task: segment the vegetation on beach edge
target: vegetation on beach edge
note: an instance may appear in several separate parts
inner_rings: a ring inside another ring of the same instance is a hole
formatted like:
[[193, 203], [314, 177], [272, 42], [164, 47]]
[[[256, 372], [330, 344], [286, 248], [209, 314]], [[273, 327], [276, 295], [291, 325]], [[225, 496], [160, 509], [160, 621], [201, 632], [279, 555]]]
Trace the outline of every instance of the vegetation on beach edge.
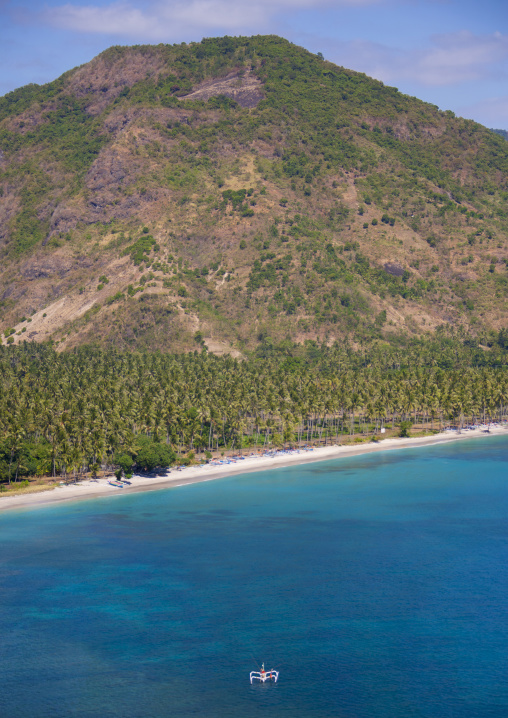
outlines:
[[451, 348], [455, 361], [443, 350], [440, 367], [434, 355], [407, 346], [403, 358], [391, 352], [363, 354], [340, 345], [326, 348], [307, 347], [307, 357], [276, 355], [238, 360], [201, 353], [174, 355], [155, 353], [132, 353], [86, 347], [58, 355], [51, 346], [27, 343], [20, 346], [0, 348], [0, 482], [14, 483], [31, 476], [70, 478], [86, 472], [93, 476], [103, 469], [128, 474], [135, 470], [153, 471], [177, 463], [181, 465], [230, 453], [308, 444], [328, 445], [345, 441], [357, 442], [383, 436], [382, 429], [405, 436], [454, 424], [505, 419], [508, 400], [508, 375], [505, 362], [491, 366], [475, 366], [475, 352], [461, 353], [457, 345]]

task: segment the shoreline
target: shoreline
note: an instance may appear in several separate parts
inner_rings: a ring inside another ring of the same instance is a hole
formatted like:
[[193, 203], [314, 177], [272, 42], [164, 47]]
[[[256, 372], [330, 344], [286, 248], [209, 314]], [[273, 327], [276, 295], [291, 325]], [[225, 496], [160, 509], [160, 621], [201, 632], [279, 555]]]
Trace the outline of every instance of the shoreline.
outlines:
[[131, 480], [131, 485], [118, 488], [109, 484], [107, 479], [87, 480], [74, 485], [59, 486], [49, 491], [0, 498], [0, 512], [5, 510], [43, 507], [63, 502], [121, 495], [172, 488], [245, 474], [290, 466], [393, 450], [429, 446], [482, 437], [508, 434], [508, 426], [491, 426], [490, 431], [479, 429], [456, 431], [446, 431], [427, 437], [403, 438], [389, 438], [376, 443], [364, 443], [356, 445], [334, 445], [307, 450], [302, 449], [294, 453], [271, 456], [249, 456], [234, 463], [218, 466], [209, 464], [169, 470], [165, 476], [149, 477], [134, 475]]

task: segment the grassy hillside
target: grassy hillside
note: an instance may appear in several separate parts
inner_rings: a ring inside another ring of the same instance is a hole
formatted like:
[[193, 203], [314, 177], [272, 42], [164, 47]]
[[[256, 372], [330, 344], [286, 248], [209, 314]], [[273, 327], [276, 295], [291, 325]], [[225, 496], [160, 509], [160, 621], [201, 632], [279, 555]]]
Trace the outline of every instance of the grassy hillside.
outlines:
[[508, 146], [504, 138], [477, 124], [405, 95], [363, 75], [334, 65], [276, 36], [211, 39], [189, 45], [114, 47], [48, 85], [24, 87], [0, 99], [0, 328], [5, 342], [52, 339], [60, 349], [92, 341], [116, 346], [184, 350], [206, 344], [211, 351], [244, 353], [266, 343], [349, 340], [354, 347], [373, 342], [399, 343], [447, 327], [464, 340], [485, 345], [495, 343], [506, 324], [508, 278], [507, 251]]

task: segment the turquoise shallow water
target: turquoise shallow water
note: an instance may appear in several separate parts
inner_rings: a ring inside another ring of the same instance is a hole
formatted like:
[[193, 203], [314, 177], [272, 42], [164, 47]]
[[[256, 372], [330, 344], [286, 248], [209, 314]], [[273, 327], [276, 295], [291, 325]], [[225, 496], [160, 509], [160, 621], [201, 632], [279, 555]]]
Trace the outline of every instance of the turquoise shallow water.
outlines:
[[[505, 718], [508, 714], [508, 528], [508, 437], [493, 437], [456, 444], [378, 454], [277, 470], [169, 490], [0, 514], [0, 669], [2, 677], [1, 718], [148, 718], [204, 716], [208, 718], [412, 718]], [[250, 686], [247, 673], [255, 668], [254, 659], [280, 669], [280, 683]]]

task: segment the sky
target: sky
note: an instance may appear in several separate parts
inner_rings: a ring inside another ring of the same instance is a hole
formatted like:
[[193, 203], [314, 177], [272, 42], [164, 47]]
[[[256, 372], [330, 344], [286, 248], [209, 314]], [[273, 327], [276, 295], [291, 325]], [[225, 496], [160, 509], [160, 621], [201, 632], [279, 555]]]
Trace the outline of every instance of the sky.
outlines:
[[0, 96], [27, 83], [41, 84], [53, 80], [67, 70], [87, 62], [111, 45], [174, 43], [198, 41], [205, 37], [229, 35], [277, 34], [339, 65], [362, 72], [404, 92], [493, 128], [508, 129], [508, 0], [62, 0], [0, 0]]

